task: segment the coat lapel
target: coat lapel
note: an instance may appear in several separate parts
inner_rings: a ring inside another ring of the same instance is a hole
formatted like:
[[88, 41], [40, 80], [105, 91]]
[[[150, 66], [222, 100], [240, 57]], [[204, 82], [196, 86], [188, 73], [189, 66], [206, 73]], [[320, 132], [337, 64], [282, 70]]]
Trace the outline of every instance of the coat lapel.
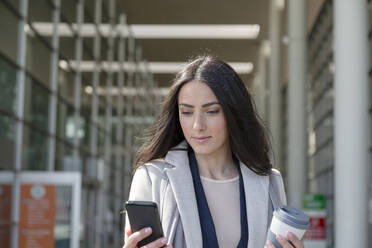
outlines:
[[187, 247], [202, 247], [202, 239], [199, 216], [192, 177], [189, 167], [189, 162], [187, 152], [184, 150], [174, 150], [177, 149], [187, 149], [187, 144], [185, 140], [172, 150], [168, 152], [165, 158], [165, 162], [166, 162], [174, 166], [174, 167], [166, 171], [173, 191], [180, 215], [184, 232]]
[[240, 161], [240, 165], [243, 177], [245, 189], [246, 202], [247, 214], [248, 218], [249, 238], [249, 243], [248, 248], [264, 247], [266, 241], [268, 206], [269, 201], [268, 194], [268, 185], [269, 183], [268, 176], [259, 176], [242, 163]]

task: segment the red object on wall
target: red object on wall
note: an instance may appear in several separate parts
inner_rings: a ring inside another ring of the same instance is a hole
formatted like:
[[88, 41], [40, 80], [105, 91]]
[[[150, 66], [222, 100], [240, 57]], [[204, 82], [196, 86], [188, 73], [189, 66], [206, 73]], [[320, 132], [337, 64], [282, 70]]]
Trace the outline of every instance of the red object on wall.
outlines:
[[324, 217], [310, 217], [310, 225], [309, 229], [306, 232], [304, 236], [304, 239], [307, 240], [325, 240], [326, 238], [326, 218]]
[[1, 184], [0, 187], [0, 247], [10, 247], [10, 241], [11, 221], [11, 185], [7, 185]]
[[19, 248], [51, 248], [55, 247], [54, 233], [55, 217], [56, 208], [55, 205], [55, 198], [56, 190], [54, 185], [22, 185], [21, 190], [19, 234]]

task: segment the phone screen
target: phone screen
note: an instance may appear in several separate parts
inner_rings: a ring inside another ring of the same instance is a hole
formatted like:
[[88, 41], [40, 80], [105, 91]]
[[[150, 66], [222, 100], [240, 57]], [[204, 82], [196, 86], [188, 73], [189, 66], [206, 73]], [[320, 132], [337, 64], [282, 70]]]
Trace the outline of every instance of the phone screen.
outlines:
[[152, 234], [144, 239], [138, 243], [138, 247], [141, 247], [155, 240], [164, 236], [161, 224], [158, 210], [156, 202], [142, 201], [126, 201], [126, 208], [132, 232], [136, 232], [143, 228], [148, 227], [152, 227]]

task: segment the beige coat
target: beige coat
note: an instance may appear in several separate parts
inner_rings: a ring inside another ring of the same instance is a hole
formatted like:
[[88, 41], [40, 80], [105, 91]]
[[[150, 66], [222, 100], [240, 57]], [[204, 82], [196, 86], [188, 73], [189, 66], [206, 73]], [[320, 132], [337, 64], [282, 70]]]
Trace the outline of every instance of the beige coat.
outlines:
[[[196, 199], [194, 191], [192, 176], [189, 167], [187, 151], [183, 150], [170, 150], [166, 155], [165, 159], [152, 161], [147, 163], [136, 171], [132, 181], [129, 200], [153, 201], [157, 203], [164, 234], [175, 248], [202, 248], [202, 238]], [[272, 205], [269, 196], [269, 176], [259, 176], [242, 163], [240, 163], [245, 188], [246, 204], [248, 220], [249, 236], [249, 241], [248, 248], [260, 248], [265, 246], [267, 230], [272, 216]], [[277, 195], [282, 204], [286, 204], [286, 200], [282, 178], [278, 171], [273, 170], [271, 182], [277, 191]], [[178, 149], [187, 148], [187, 143], [184, 141], [174, 148]], [[129, 222], [127, 218], [126, 223], [127, 227]]]

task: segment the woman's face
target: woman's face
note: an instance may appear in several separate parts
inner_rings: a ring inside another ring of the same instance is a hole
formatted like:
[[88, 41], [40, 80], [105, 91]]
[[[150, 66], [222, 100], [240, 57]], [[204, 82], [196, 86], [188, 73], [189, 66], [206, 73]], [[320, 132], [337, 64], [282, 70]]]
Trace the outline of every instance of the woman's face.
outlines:
[[182, 86], [178, 96], [179, 119], [183, 133], [187, 141], [191, 146], [196, 154], [211, 155], [226, 151], [229, 147], [228, 133], [227, 129], [226, 120], [222, 109], [215, 95], [208, 85], [199, 81], [190, 81]]

